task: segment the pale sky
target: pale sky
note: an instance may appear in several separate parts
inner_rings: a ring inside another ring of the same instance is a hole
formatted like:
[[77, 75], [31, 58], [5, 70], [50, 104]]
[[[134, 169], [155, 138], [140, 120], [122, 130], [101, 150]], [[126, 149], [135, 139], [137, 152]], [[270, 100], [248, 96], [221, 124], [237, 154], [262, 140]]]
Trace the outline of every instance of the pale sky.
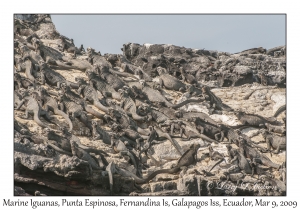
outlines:
[[283, 14], [279, 15], [51, 15], [53, 21], [57, 29], [61, 34], [74, 39], [74, 43], [78, 48], [82, 43], [84, 48], [91, 47], [102, 53], [122, 53], [120, 49], [124, 43], [130, 42], [141, 44], [147, 43], [156, 44], [171, 44], [196, 49], [216, 50], [233, 53], [256, 47], [272, 48], [281, 45], [285, 45], [286, 27], [285, 21], [286, 16]]

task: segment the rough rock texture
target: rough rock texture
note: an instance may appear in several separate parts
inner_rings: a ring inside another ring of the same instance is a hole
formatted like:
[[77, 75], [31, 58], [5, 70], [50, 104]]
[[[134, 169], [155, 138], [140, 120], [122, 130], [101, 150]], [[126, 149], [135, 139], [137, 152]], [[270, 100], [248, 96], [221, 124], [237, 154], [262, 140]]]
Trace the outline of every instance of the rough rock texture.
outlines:
[[[50, 15], [16, 15], [14, 35], [14, 70], [24, 79], [30, 77], [32, 85], [24, 86], [15, 79], [14, 86], [15, 93], [14, 130], [14, 153], [15, 195], [139, 195], [143, 196], [188, 195], [285, 195], [286, 152], [283, 148], [275, 155], [273, 148], [269, 149], [263, 134], [267, 128], [272, 135], [285, 137], [285, 132], [275, 132], [285, 130], [285, 107], [275, 119], [273, 116], [279, 108], [286, 104], [286, 51], [285, 46], [276, 47], [271, 49], [255, 48], [233, 54], [217, 51], [193, 49], [169, 45], [127, 43], [123, 45], [123, 55], [117, 55], [96, 53], [92, 48], [75, 47], [71, 39], [60, 34], [55, 28]], [[28, 119], [23, 116], [27, 111], [28, 96], [34, 97], [41, 111], [48, 114], [49, 118], [41, 116], [40, 119], [47, 128], [38, 125], [29, 111]], [[194, 145], [199, 145], [196, 164], [174, 170], [179, 158]], [[69, 124], [63, 116], [54, 114], [39, 94], [41, 89], [47, 92], [55, 101], [60, 110], [66, 113], [73, 125], [73, 130], [69, 133]], [[242, 124], [237, 115], [237, 111], [256, 116], [277, 127], [271, 131], [265, 124], [257, 126]], [[174, 79], [183, 87], [175, 91], [163, 86], [157, 70], [162, 70], [168, 74], [168, 81]], [[69, 99], [70, 106], [77, 107], [76, 111], [67, 111], [59, 99], [62, 96]], [[88, 80], [88, 76], [91, 72], [97, 76], [98, 86]], [[196, 120], [208, 125], [203, 133]], [[198, 102], [189, 102], [175, 109], [174, 106], [187, 100], [193, 100]], [[207, 96], [202, 87], [209, 87], [212, 95]], [[151, 176], [155, 171], [170, 171]], [[77, 82], [79, 77], [85, 81], [79, 86]], [[245, 169], [248, 165], [253, 173], [248, 173]], [[222, 132], [225, 140], [219, 142]], [[25, 68], [25, 63], [29, 63], [30, 68]], [[124, 84], [121, 89], [117, 88], [119, 84]], [[25, 103], [18, 108], [20, 102]], [[93, 93], [91, 99], [88, 93]]]

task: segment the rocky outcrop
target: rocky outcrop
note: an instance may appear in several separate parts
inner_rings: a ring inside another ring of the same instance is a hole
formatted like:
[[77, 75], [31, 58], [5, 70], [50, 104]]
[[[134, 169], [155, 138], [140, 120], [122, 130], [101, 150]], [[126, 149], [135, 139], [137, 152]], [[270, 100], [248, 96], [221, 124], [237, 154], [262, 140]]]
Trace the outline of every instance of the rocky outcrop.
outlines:
[[[194, 49], [162, 44], [144, 44], [128, 43], [123, 45], [123, 54], [102, 54], [91, 48], [76, 47], [72, 39], [61, 35], [55, 28], [50, 15], [15, 15], [14, 26], [14, 69], [15, 73], [14, 88], [15, 105], [14, 116], [14, 173], [15, 195], [138, 195], [142, 196], [185, 195], [285, 195], [286, 151], [281, 145], [273, 150], [263, 136], [267, 129], [273, 139], [285, 139], [286, 55], [285, 45], [270, 49], [255, 48], [232, 54], [218, 51]], [[29, 111], [22, 103], [29, 98], [38, 108], [39, 116], [49, 116], [38, 119], [43, 123], [37, 124]], [[198, 148], [194, 152], [187, 156], [191, 148]], [[48, 104], [50, 99], [55, 109]], [[242, 113], [244, 118], [240, 118], [238, 113]], [[269, 186], [268, 189], [259, 186]], [[46, 128], [39, 126], [46, 124]]]

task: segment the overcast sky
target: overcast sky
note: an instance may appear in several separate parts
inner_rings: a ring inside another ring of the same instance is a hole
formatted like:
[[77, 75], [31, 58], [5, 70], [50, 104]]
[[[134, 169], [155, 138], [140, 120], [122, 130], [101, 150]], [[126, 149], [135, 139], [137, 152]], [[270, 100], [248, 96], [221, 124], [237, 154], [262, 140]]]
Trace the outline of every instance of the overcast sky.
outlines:
[[184, 47], [198, 49], [216, 50], [233, 53], [255, 47], [263, 47], [268, 49], [276, 46], [285, 45], [286, 27], [285, 15], [51, 15], [53, 21], [57, 29], [61, 34], [73, 39], [76, 46], [83, 44], [84, 48], [91, 47], [102, 53], [122, 53], [120, 49], [124, 43], [130, 42], [142, 44], [146, 43], [157, 44], [171, 44]]

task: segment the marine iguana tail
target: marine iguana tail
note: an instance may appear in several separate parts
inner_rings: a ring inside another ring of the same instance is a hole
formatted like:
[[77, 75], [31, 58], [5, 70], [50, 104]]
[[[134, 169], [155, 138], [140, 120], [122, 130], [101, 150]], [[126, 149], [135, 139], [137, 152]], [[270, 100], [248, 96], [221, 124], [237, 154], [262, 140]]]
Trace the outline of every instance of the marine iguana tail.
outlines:
[[211, 167], [208, 171], [209, 172], [216, 166], [225, 160], [224, 158], [222, 159], [221, 159], [218, 161], [212, 166]]
[[285, 110], [286, 110], [286, 104], [281, 106], [280, 106], [273, 116], [276, 117], [282, 112]]
[[70, 133], [73, 129], [73, 125], [72, 122], [68, 116], [67, 114], [66, 114], [62, 111], [58, 109], [54, 109], [54, 114], [57, 115], [61, 115], [66, 120], [69, 125], [69, 131]]
[[164, 137], [168, 139], [178, 152], [181, 156], [182, 154], [182, 153], [180, 149], [180, 146], [174, 142], [174, 141], [169, 134], [162, 131], [159, 127], [155, 127], [155, 129], [157, 132], [159, 136], [160, 137]]
[[163, 173], [167, 173], [172, 174], [177, 172], [181, 170], [181, 167], [188, 166], [195, 163], [197, 160], [196, 155], [197, 157], [197, 152], [200, 146], [195, 144], [193, 145], [191, 145], [191, 146], [181, 157], [178, 161], [177, 165], [173, 168], [169, 169], [164, 169], [158, 170], [149, 175], [146, 179], [144, 179], [145, 182], [149, 182], [152, 179], [157, 175]]
[[199, 103], [204, 101], [204, 99], [189, 99], [187, 100], [186, 100], [178, 104], [170, 104], [172, 103], [165, 104], [168, 106], [175, 109], [178, 108], [179, 108], [189, 103], [194, 103], [192, 102], [197, 103]]

